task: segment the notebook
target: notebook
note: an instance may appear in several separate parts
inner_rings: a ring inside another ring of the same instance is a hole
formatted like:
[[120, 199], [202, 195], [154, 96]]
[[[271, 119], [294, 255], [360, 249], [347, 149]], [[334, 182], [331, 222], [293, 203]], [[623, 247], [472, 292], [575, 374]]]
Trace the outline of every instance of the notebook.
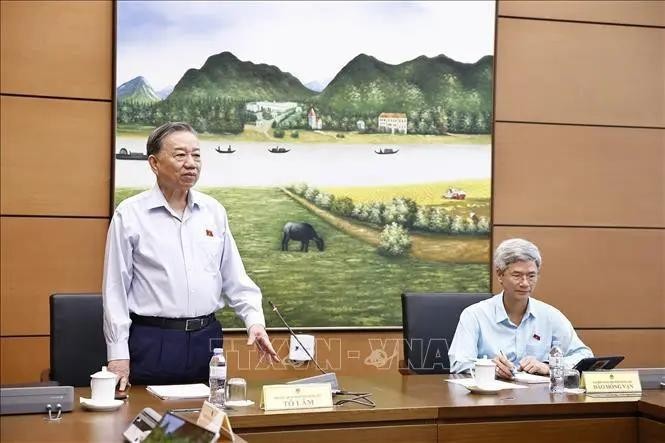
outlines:
[[167, 385], [152, 385], [145, 387], [149, 392], [163, 400], [178, 399], [186, 399], [209, 398], [210, 390], [208, 386], [202, 383], [197, 384]]

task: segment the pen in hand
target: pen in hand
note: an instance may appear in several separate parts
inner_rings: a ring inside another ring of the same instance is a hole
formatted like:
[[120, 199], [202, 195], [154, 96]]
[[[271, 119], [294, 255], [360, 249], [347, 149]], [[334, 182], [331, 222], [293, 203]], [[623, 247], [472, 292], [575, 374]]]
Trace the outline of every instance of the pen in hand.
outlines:
[[502, 350], [499, 350], [500, 355], [510, 364], [510, 366], [509, 368], [512, 375], [514, 376], [516, 372], [516, 370], [514, 366], [507, 358], [505, 354]]

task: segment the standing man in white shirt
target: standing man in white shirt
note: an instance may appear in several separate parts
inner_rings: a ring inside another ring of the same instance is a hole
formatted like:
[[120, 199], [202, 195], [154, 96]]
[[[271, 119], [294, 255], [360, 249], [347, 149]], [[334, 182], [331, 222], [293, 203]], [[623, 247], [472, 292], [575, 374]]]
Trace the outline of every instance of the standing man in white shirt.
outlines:
[[593, 357], [591, 350], [580, 340], [568, 319], [557, 309], [532, 297], [539, 275], [542, 261], [540, 252], [535, 244], [523, 239], [516, 238], [503, 241], [496, 249], [494, 259], [496, 275], [504, 291], [493, 297], [470, 306], [462, 312], [449, 352], [451, 372], [456, 373], [467, 371], [472, 367], [475, 359], [486, 356], [494, 359], [498, 378], [513, 379], [513, 371], [520, 370], [530, 373], [549, 375], [548, 357], [553, 341], [558, 338], [562, 348], [565, 366], [571, 367], [584, 358]]
[[156, 177], [156, 185], [151, 189], [123, 201], [116, 209], [109, 228], [106, 246], [103, 288], [104, 326], [109, 370], [118, 376], [120, 390], [124, 390], [129, 380], [135, 384], [172, 384], [205, 381], [208, 377], [208, 366], [213, 348], [222, 346], [221, 326], [215, 317], [215, 312], [228, 304], [246, 324], [249, 336], [248, 345], [256, 345], [261, 353], [271, 361], [280, 361], [266, 333], [260, 290], [246, 273], [228, 224], [227, 214], [223, 206], [213, 198], [191, 189], [197, 182], [201, 169], [201, 157], [198, 138], [193, 128], [188, 123], [166, 123], [153, 131], [147, 142], [148, 163]]

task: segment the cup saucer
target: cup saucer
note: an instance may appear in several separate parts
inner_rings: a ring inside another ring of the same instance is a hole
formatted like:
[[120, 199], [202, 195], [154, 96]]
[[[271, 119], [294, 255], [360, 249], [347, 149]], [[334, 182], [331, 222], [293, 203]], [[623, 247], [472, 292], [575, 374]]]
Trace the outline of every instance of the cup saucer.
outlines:
[[254, 404], [254, 402], [250, 400], [238, 400], [234, 401], [227, 401], [225, 402], [225, 406], [234, 407], [245, 407], [250, 406]]
[[586, 392], [584, 388], [565, 388], [564, 391], [564, 393], [569, 394], [583, 394]]
[[107, 402], [102, 402], [94, 400], [88, 398], [80, 397], [80, 403], [82, 407], [91, 411], [113, 411], [117, 409], [124, 404], [124, 401], [115, 399]]

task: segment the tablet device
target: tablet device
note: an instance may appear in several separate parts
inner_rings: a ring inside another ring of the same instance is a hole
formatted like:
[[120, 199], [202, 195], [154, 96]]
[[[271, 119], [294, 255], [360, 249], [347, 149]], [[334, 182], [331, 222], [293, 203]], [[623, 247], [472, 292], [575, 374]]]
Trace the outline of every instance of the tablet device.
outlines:
[[210, 431], [171, 413], [167, 412], [157, 426], [152, 431], [143, 442], [146, 443], [159, 443], [167, 441], [181, 441], [191, 443], [209, 443], [216, 440], [216, 434]]
[[603, 357], [597, 357], [585, 358], [579, 361], [573, 368], [581, 372], [588, 371], [601, 370], [607, 370], [612, 369], [618, 365], [624, 358], [624, 356], [607, 356]]

